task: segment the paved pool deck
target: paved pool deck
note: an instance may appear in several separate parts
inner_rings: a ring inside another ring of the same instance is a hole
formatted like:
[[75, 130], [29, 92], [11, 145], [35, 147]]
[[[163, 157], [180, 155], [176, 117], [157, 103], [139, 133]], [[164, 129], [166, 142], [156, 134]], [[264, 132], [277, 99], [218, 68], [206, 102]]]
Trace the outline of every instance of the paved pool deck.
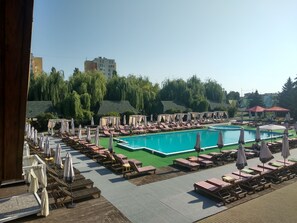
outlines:
[[[168, 222], [172, 223], [189, 222], [194, 222], [215, 214], [227, 210], [227, 206], [220, 206], [215, 202], [193, 191], [193, 183], [213, 177], [219, 178], [224, 174], [236, 170], [235, 164], [233, 163], [214, 168], [212, 168], [157, 182], [139, 186], [134, 185], [120, 175], [117, 175], [89, 158], [61, 142], [59, 138], [50, 138], [51, 146], [54, 147], [56, 143], [61, 143], [62, 147], [62, 158], [68, 151], [72, 154], [74, 166], [86, 177], [94, 181], [94, 185], [102, 190], [102, 195], [126, 216], [130, 221], [135, 223], [150, 222]], [[248, 160], [248, 165], [251, 166], [261, 163], [258, 158]], [[291, 150], [291, 157], [297, 157], [297, 150]], [[280, 154], [273, 154], [277, 159], [281, 158]]]

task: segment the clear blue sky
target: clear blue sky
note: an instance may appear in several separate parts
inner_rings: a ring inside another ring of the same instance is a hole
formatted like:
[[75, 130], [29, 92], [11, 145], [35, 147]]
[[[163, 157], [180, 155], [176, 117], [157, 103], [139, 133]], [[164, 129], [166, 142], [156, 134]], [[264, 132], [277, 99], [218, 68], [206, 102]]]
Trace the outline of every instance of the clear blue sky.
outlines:
[[131, 74], [146, 76], [154, 83], [160, 83], [167, 78], [172, 79], [181, 78], [185, 80], [195, 74], [203, 81], [209, 78], [216, 80], [228, 92], [232, 90], [242, 93], [251, 92], [257, 90], [261, 93], [279, 92], [289, 77], [293, 79], [297, 77], [297, 0], [251, 0], [247, 1], [231, 0], [87, 0], [35, 0], [32, 42], [32, 54], [43, 57], [44, 71], [49, 72], [52, 66], [64, 71], [66, 80], [72, 74], [75, 67], [83, 70], [84, 60], [100, 56], [116, 60], [119, 75], [124, 76]]

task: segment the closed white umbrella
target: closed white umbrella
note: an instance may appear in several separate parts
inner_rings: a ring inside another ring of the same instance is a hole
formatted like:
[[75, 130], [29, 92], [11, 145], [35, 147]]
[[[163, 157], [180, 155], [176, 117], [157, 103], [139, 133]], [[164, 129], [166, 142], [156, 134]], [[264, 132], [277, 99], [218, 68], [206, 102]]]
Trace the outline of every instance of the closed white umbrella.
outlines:
[[180, 114], [179, 117], [179, 123], [182, 123], [183, 119], [183, 114]]
[[284, 135], [288, 136], [289, 132], [288, 134], [288, 129], [287, 127], [284, 131]]
[[263, 164], [263, 172], [264, 170], [264, 163], [265, 163], [273, 159], [274, 157], [271, 152], [267, 146], [266, 142], [263, 139], [261, 142], [261, 145], [259, 157], [260, 160]]
[[43, 216], [48, 216], [49, 214], [49, 204], [48, 193], [46, 189], [47, 188], [43, 188], [42, 190], [41, 197], [41, 213], [39, 213]]
[[29, 189], [28, 189], [30, 193], [36, 193], [39, 188], [38, 178], [37, 177], [33, 170], [34, 169], [30, 169], [29, 175], [30, 181]]
[[101, 145], [99, 143], [99, 127], [96, 128], [95, 137], [95, 145], [97, 146]]
[[282, 143], [282, 148], [281, 155], [284, 159], [284, 163], [285, 165], [285, 160], [290, 156], [289, 145], [288, 136], [286, 135], [284, 135]]
[[201, 139], [200, 134], [198, 131], [196, 138], [196, 143], [194, 147], [194, 148], [198, 155], [197, 154], [197, 159], [201, 150]]
[[86, 140], [89, 142], [91, 142], [91, 136], [90, 131], [90, 127], [88, 127], [87, 130], [87, 136]]
[[32, 125], [28, 124], [27, 136], [28, 140], [31, 136], [31, 126]]
[[91, 121], [91, 126], [94, 126], [94, 118], [92, 116]]
[[217, 145], [221, 152], [221, 148], [222, 149], [224, 145], [222, 131], [219, 131], [219, 132], [218, 138]]
[[69, 123], [70, 122], [66, 121], [66, 132], [69, 133]]
[[144, 126], [147, 126], [147, 116], [144, 116]]
[[115, 119], [116, 123], [116, 129], [119, 129], [120, 121], [120, 117], [116, 117], [116, 121]]
[[63, 133], [64, 133], [65, 129], [64, 131], [64, 121], [62, 119], [61, 123], [60, 132]]
[[71, 122], [71, 133], [74, 137], [75, 133], [75, 129], [74, 120], [72, 117]]
[[37, 147], [38, 145], [38, 140], [37, 131], [35, 128], [34, 133], [34, 143]]
[[78, 135], [79, 141], [81, 138], [81, 125], [79, 125]]
[[25, 128], [25, 134], [27, 137], [28, 131], [28, 123], [26, 121]]
[[33, 126], [31, 128], [31, 133], [30, 138], [34, 143], [34, 136], [35, 130]]
[[242, 127], [240, 130], [240, 134], [238, 143], [241, 144], [245, 144], [244, 135], [244, 130]]
[[[72, 158], [71, 154], [67, 152], [65, 159], [64, 172], [63, 176], [64, 180], [66, 183], [70, 184], [70, 189], [72, 194], [72, 184], [75, 178], [74, 168], [73, 167]], [[71, 208], [75, 207], [75, 203], [74, 205], [73, 200], [72, 198], [72, 203], [67, 207]]]
[[61, 148], [60, 144], [57, 144], [55, 152], [54, 162], [56, 166], [58, 166], [60, 169], [62, 166], [61, 152]]
[[260, 129], [259, 126], [257, 126], [256, 131], [255, 141], [257, 142], [257, 143], [261, 141]]
[[112, 154], [113, 150], [113, 134], [110, 134], [109, 143], [108, 149], [110, 153], [111, 152]]
[[43, 168], [40, 169], [38, 178], [42, 188], [43, 188], [41, 194], [41, 213], [39, 213], [43, 216], [48, 216], [49, 214], [49, 204], [48, 193], [46, 189], [47, 185], [46, 165], [43, 165]]
[[49, 139], [47, 138], [45, 141], [45, 151], [44, 149], [45, 153], [45, 156], [48, 158], [52, 157], [51, 156], [51, 151], [49, 143]]
[[153, 122], [153, 114], [151, 114], [150, 117], [150, 122]]
[[42, 151], [44, 148], [44, 135], [42, 132], [39, 139], [39, 147]]
[[23, 156], [29, 156], [30, 155], [30, 151], [28, 143], [25, 141], [23, 147]]
[[247, 162], [245, 153], [243, 145], [240, 142], [239, 147], [237, 153], [237, 154], [236, 166], [237, 168], [240, 172], [241, 174], [241, 170], [246, 166], [247, 166]]
[[75, 175], [73, 167], [72, 158], [71, 154], [68, 151], [65, 157], [64, 170], [64, 175], [63, 175], [65, 182], [70, 183], [72, 183], [74, 181]]
[[123, 125], [126, 125], [126, 115], [124, 115], [123, 118]]
[[190, 122], [191, 120], [191, 113], [187, 113], [187, 122]]

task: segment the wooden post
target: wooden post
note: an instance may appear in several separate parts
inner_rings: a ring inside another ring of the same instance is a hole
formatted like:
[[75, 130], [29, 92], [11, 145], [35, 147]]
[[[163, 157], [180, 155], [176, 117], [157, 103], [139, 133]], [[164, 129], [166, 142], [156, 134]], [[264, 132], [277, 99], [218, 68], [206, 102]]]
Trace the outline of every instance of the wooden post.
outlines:
[[0, 0], [0, 182], [4, 181], [17, 180], [21, 179], [22, 171], [22, 160], [24, 137], [24, 133], [26, 109], [29, 72], [29, 68], [31, 41], [31, 37], [33, 14], [33, 0]]

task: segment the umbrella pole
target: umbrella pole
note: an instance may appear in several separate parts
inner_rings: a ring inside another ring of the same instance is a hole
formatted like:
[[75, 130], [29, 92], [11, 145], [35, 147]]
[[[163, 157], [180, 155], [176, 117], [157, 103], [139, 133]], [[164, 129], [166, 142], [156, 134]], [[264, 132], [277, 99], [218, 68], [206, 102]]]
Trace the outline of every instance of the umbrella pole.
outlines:
[[73, 208], [77, 205], [74, 203], [73, 202], [73, 196], [72, 187], [72, 183], [70, 183], [70, 187], [71, 197], [71, 204], [67, 206], [69, 207], [67, 208]]
[[263, 164], [263, 173], [264, 171], [264, 162]]

